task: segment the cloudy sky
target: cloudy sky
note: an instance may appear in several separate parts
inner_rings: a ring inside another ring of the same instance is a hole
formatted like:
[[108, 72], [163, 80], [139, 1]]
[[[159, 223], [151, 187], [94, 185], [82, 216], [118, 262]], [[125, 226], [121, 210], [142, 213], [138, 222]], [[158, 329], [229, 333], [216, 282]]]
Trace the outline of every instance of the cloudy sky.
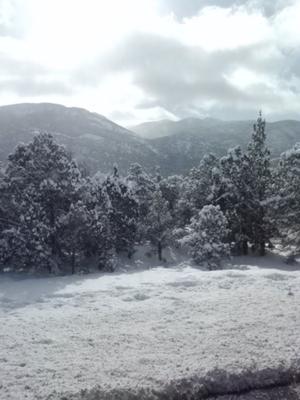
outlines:
[[23, 102], [53, 102], [82, 107], [98, 112], [124, 125], [165, 118], [204, 117], [208, 116], [226, 119], [254, 119], [260, 107], [269, 120], [288, 118], [300, 119], [300, 0], [90, 0], [0, 0], [0, 105]]

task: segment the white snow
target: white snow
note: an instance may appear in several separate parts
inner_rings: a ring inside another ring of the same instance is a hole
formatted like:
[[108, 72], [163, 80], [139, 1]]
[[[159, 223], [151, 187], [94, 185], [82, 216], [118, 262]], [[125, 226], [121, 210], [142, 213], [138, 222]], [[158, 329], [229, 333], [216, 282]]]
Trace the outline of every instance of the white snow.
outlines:
[[57, 393], [78, 393], [83, 389], [89, 390], [98, 385], [105, 390], [120, 388], [160, 388], [174, 380], [196, 376], [203, 376], [217, 367], [232, 373], [239, 373], [244, 370], [259, 370], [265, 368], [277, 368], [280, 364], [288, 367], [299, 358], [300, 334], [300, 270], [289, 270], [277, 257], [262, 259], [251, 257], [235, 259], [226, 270], [206, 272], [189, 266], [160, 267], [149, 270], [108, 275], [94, 274], [83, 276], [27, 279], [19, 280], [2, 277], [0, 283], [0, 400], [43, 399], [52, 394], [51, 400], [61, 398]]

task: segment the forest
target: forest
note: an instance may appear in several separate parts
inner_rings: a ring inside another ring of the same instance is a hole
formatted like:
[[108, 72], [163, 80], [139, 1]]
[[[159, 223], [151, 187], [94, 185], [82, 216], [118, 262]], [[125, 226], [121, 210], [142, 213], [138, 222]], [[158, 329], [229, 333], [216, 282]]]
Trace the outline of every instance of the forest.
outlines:
[[114, 271], [117, 259], [120, 255], [133, 256], [137, 247], [146, 243], [152, 244], [152, 256], [164, 263], [164, 250], [168, 245], [184, 249], [197, 265], [204, 265], [209, 269], [222, 268], [222, 260], [234, 255], [246, 255], [250, 252], [264, 256], [274, 239], [289, 247], [292, 259], [300, 249], [300, 145], [296, 144], [293, 148], [281, 154], [280, 159], [272, 159], [266, 144], [267, 126], [261, 112], [249, 135], [249, 142], [245, 151], [239, 146], [229, 149], [226, 155], [219, 158], [213, 154], [206, 154], [196, 167], [192, 168], [187, 175], [162, 176], [158, 167], [155, 174], [149, 174], [140, 164], [132, 164], [128, 171], [119, 171], [116, 164], [110, 176], [99, 172], [91, 177], [79, 166], [64, 146], [58, 144], [50, 134], [38, 133], [29, 144], [19, 144], [0, 169], [0, 271], [7, 271], [54, 274], [73, 274], [82, 270], [82, 266], [86, 260], [92, 260], [96, 270]]

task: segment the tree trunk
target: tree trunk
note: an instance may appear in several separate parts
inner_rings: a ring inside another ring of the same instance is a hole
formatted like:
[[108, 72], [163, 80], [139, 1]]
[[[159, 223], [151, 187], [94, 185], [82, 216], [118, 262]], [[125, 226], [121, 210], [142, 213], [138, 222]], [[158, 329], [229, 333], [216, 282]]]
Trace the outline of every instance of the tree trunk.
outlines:
[[52, 274], [52, 268], [50, 264], [48, 263], [47, 269], [48, 267], [48, 273], [51, 274]]
[[243, 240], [242, 245], [242, 249], [243, 255], [248, 255], [248, 244], [247, 240]]
[[260, 244], [259, 248], [259, 252], [260, 256], [265, 256], [265, 241], [262, 241]]
[[54, 206], [52, 202], [51, 203], [49, 207], [50, 208], [49, 223], [51, 229], [50, 236], [50, 245], [53, 258], [54, 257], [57, 255], [58, 255], [57, 242], [56, 234], [54, 233], [55, 219]]
[[158, 257], [159, 261], [162, 261], [162, 246], [161, 241], [158, 241], [158, 248], [157, 246], [158, 253]]
[[75, 252], [73, 249], [71, 257], [71, 269], [72, 267], [71, 273], [72, 275], [75, 274]]
[[134, 251], [132, 250], [128, 250], [127, 257], [128, 255], [128, 259], [132, 259], [132, 257], [134, 253]]

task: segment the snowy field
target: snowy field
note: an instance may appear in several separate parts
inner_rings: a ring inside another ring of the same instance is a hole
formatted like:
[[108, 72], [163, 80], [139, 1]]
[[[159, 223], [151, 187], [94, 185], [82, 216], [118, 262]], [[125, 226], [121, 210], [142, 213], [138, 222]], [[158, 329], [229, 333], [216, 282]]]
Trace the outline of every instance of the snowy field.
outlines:
[[[16, 280], [1, 276], [0, 288], [0, 400], [47, 399], [161, 399], [215, 398], [218, 394], [244, 392], [242, 397], [234, 395], [219, 396], [220, 399], [298, 399], [297, 390], [291, 383], [299, 380], [300, 364], [300, 271], [290, 269], [275, 256], [264, 259], [254, 258], [234, 259], [226, 270], [212, 272], [202, 271], [183, 264], [167, 268], [160, 267], [148, 270], [104, 275], [96, 274], [81, 276]], [[247, 393], [249, 389], [269, 387], [269, 390]], [[184, 391], [197, 394], [193, 397], [182, 396]], [[277, 389], [279, 385], [288, 386]]]

